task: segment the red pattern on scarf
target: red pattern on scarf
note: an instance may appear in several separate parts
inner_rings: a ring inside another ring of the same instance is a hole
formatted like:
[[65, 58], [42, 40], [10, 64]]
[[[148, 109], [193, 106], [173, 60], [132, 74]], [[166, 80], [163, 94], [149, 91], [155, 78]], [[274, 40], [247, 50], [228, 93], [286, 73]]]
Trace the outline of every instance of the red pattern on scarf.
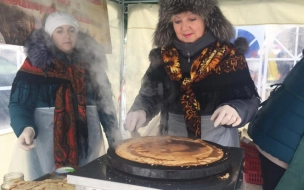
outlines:
[[234, 50], [229, 47], [228, 46], [218, 42], [214, 47], [209, 48], [205, 48], [192, 64], [190, 74], [190, 78], [185, 77], [183, 80], [182, 71], [180, 65], [177, 49], [175, 48], [168, 49], [164, 48], [161, 49], [162, 58], [165, 65], [165, 69], [168, 75], [172, 81], [176, 81], [180, 82], [180, 92], [182, 93], [181, 102], [183, 107], [185, 122], [189, 131], [193, 132], [195, 136], [200, 138], [201, 134], [201, 124], [200, 109], [200, 105], [196, 98], [195, 94], [191, 87], [192, 83], [197, 82], [207, 77], [212, 74], [216, 74], [227, 73], [238, 70], [238, 69], [242, 70], [248, 67], [244, 56], [237, 56]]
[[[64, 166], [78, 166], [79, 159], [78, 156], [79, 154], [77, 146], [76, 121], [76, 114], [78, 111], [79, 118], [83, 124], [87, 125], [86, 116], [86, 94], [84, 76], [85, 73], [83, 68], [81, 66], [74, 64], [68, 65], [61, 61], [58, 60], [53, 62], [53, 66], [48, 69], [46, 77], [51, 77], [64, 79], [70, 81], [72, 85], [68, 84], [59, 84], [59, 88], [56, 92], [54, 118], [54, 150], [55, 162], [56, 168]], [[42, 69], [32, 66], [27, 59], [22, 66], [20, 70], [26, 72], [39, 75], [45, 76], [46, 74]], [[72, 93], [76, 94], [78, 103], [77, 105], [73, 105], [72, 97]], [[76, 107], [77, 111], [73, 108]]]

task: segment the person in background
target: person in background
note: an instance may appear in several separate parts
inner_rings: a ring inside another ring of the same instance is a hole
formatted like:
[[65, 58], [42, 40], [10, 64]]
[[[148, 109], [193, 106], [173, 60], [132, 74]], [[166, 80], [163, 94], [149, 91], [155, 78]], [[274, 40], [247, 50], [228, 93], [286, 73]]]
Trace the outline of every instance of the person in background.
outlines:
[[196, 138], [200, 138], [226, 146], [239, 147], [238, 127], [242, 127], [254, 118], [260, 102], [257, 91], [248, 69], [244, 54], [248, 49], [248, 42], [243, 38], [236, 39], [234, 44], [229, 42], [234, 36], [234, 29], [230, 22], [224, 17], [218, 6], [218, 1], [214, 0], [160, 0], [159, 19], [154, 36], [154, 44], [157, 48], [151, 50], [149, 57], [151, 63], [142, 80], [142, 84], [138, 94], [127, 115], [124, 125], [125, 130], [133, 131], [145, 125], [157, 114], [161, 112], [160, 130], [162, 135], [181, 136]]
[[[304, 107], [304, 99], [303, 84], [304, 80], [303, 76], [304, 68], [304, 58], [302, 58], [288, 74], [282, 83], [273, 91], [271, 93], [270, 97], [263, 103], [256, 116], [248, 125], [248, 134], [255, 144], [259, 152], [259, 158], [260, 158], [264, 190], [297, 190], [304, 189], [304, 174], [303, 176], [304, 166], [303, 162], [304, 156], [304, 117], [303, 113]], [[304, 49], [302, 53], [304, 54]]]
[[47, 16], [44, 28], [33, 31], [27, 40], [25, 45], [27, 57], [17, 74], [12, 85], [9, 107], [11, 125], [18, 139], [19, 148], [30, 151], [28, 164], [31, 175], [30, 179], [34, 179], [48, 173], [54, 172], [57, 167], [68, 166], [77, 167], [86, 164], [104, 154], [101, 124], [106, 135], [109, 146], [115, 146], [122, 140], [112, 99], [111, 86], [106, 74], [106, 61], [102, 46], [97, 43], [92, 37], [79, 31], [78, 24], [75, 18], [67, 12], [57, 11]]

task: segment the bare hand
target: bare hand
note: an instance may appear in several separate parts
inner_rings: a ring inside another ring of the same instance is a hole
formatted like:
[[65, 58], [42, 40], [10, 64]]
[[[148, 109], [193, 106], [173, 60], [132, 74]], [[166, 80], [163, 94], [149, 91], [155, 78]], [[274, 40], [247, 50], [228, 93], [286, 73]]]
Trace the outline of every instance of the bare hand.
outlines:
[[142, 110], [137, 110], [139, 111], [129, 112], [128, 114], [125, 121], [124, 125], [124, 129], [130, 131], [130, 132], [134, 130], [135, 128], [138, 129], [143, 126], [143, 125], [146, 121], [146, 112]]
[[26, 151], [30, 150], [34, 148], [34, 145], [33, 140], [35, 136], [35, 132], [33, 128], [31, 127], [26, 127], [21, 134], [18, 139], [18, 143], [19, 147]]
[[232, 127], [238, 126], [241, 122], [242, 120], [239, 115], [235, 109], [228, 105], [224, 105], [216, 109], [214, 113], [212, 114], [211, 119], [213, 122], [214, 120], [214, 127], [216, 127], [220, 125], [232, 125]]

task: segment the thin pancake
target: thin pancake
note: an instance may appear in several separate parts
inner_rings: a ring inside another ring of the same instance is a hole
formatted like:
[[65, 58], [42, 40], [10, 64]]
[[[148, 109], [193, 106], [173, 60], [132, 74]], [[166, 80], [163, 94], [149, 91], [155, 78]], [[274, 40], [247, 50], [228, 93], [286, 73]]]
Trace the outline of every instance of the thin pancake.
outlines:
[[193, 140], [193, 139], [183, 137], [161, 136], [148, 136], [134, 139], [130, 139], [116, 148], [116, 154], [123, 158], [136, 162], [153, 165], [172, 166], [193, 166], [204, 165], [216, 162], [222, 158], [224, 154], [222, 150], [200, 139]]

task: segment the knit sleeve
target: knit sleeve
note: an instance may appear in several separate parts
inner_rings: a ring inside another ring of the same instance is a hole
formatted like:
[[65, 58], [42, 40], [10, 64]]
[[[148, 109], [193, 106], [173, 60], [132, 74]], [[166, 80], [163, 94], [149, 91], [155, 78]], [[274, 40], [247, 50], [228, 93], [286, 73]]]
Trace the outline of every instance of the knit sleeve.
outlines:
[[11, 95], [8, 107], [11, 121], [11, 126], [13, 129], [17, 137], [19, 137], [22, 132], [23, 132], [24, 128], [29, 126], [34, 128], [35, 132], [35, 138], [36, 138], [38, 134], [38, 130], [34, 122], [34, 112], [36, 105], [38, 95], [38, 91], [37, 90], [29, 89], [30, 88], [28, 84], [26, 83], [18, 82], [20, 83], [17, 83], [15, 88], [11, 93]]

